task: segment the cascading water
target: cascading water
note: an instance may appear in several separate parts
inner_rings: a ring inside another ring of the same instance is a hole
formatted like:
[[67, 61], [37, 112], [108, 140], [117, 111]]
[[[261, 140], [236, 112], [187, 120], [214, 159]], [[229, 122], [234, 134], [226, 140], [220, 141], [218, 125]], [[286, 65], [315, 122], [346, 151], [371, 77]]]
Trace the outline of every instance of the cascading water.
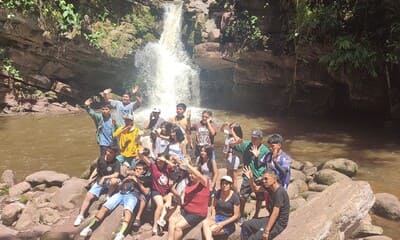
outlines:
[[140, 51], [136, 53], [135, 61], [135, 65], [138, 70], [138, 74], [139, 80], [143, 82], [143, 89], [150, 106], [156, 106], [168, 108], [174, 107], [177, 103], [182, 102], [192, 106], [198, 106], [200, 93], [199, 84], [199, 71], [197, 67], [193, 65], [185, 50], [181, 39], [182, 17], [182, 3], [171, 2], [163, 4], [164, 10], [164, 22], [162, 35], [158, 43], [149, 43]]

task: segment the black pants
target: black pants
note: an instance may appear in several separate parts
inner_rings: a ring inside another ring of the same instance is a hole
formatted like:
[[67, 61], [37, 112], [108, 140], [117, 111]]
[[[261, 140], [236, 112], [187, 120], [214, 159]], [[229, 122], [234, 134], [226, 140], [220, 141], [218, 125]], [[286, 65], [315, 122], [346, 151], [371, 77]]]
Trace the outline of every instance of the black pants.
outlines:
[[[262, 240], [264, 231], [269, 220], [269, 217], [266, 217], [262, 218], [252, 219], [248, 221], [245, 221], [241, 226], [242, 230], [241, 231], [241, 236], [242, 240], [246, 239], [251, 240]], [[274, 238], [280, 234], [285, 228], [277, 224], [275, 224], [270, 231], [268, 240], [270, 240]]]

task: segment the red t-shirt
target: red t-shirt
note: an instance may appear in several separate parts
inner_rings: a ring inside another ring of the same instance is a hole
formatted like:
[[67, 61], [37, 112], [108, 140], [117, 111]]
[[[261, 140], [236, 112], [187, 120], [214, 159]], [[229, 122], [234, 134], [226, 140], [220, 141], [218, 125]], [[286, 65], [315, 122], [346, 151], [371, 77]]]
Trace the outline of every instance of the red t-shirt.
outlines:
[[159, 169], [157, 165], [155, 163], [151, 163], [150, 167], [152, 178], [152, 189], [161, 193], [162, 197], [163, 196], [167, 194], [169, 190], [169, 186], [170, 170], [166, 164], [164, 166], [162, 169]]
[[191, 214], [194, 214], [199, 215], [203, 217], [206, 217], [208, 213], [208, 206], [210, 194], [209, 185], [208, 180], [207, 182], [207, 186], [205, 186], [199, 182], [193, 185], [187, 185], [185, 189], [185, 193], [183, 207], [185, 211]]

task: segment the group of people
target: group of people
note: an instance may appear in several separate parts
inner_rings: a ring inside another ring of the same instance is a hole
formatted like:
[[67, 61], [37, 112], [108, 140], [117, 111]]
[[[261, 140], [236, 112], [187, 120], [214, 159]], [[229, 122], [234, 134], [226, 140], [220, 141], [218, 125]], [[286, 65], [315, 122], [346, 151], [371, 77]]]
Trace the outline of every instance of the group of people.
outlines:
[[[154, 209], [152, 224], [153, 235], [162, 235], [164, 229], [168, 228], [168, 239], [182, 239], [184, 230], [202, 224], [203, 238], [208, 239], [223, 235], [230, 236], [235, 230], [235, 222], [240, 221], [242, 239], [272, 239], [285, 229], [288, 223], [289, 209], [289, 200], [286, 190], [290, 180], [290, 158], [282, 149], [283, 138], [278, 134], [271, 134], [267, 140], [268, 146], [262, 145], [263, 135], [262, 130], [252, 130], [250, 140], [243, 140], [243, 132], [239, 123], [223, 123], [219, 129], [212, 119], [212, 111], [204, 110], [198, 123], [191, 123], [191, 113], [183, 102], [176, 105], [176, 116], [165, 121], [160, 115], [160, 109], [154, 108], [143, 128], [149, 130], [149, 136], [144, 136], [144, 131], [135, 124], [133, 111], [141, 105], [142, 101], [138, 96], [131, 102], [131, 95], [135, 95], [139, 89], [134, 87], [131, 92], [123, 95], [122, 101], [110, 99], [111, 89], [107, 89], [102, 92], [105, 104], [99, 113], [91, 108], [91, 97], [85, 101], [86, 110], [96, 125], [96, 136], [100, 151], [96, 167], [89, 179], [91, 186], [84, 199], [74, 225], [79, 226], [83, 222], [92, 202], [102, 194], [106, 194], [106, 201], [96, 215], [80, 233], [84, 237], [89, 236], [105, 217], [119, 205], [123, 205], [123, 218], [121, 226], [114, 240], [124, 239], [124, 235], [130, 224], [138, 229], [142, 224], [142, 215], [149, 201]], [[220, 154], [214, 151], [214, 140], [218, 130], [226, 135], [222, 156], [227, 168], [227, 175], [221, 177], [218, 185], [219, 173], [215, 157]], [[246, 220], [244, 211], [246, 202], [253, 191], [256, 196], [256, 209], [252, 219]], [[259, 213], [264, 200], [269, 213], [268, 217], [259, 218]], [[242, 184], [238, 186], [239, 166], [243, 166], [242, 175]], [[116, 114], [111, 114], [113, 108]]]

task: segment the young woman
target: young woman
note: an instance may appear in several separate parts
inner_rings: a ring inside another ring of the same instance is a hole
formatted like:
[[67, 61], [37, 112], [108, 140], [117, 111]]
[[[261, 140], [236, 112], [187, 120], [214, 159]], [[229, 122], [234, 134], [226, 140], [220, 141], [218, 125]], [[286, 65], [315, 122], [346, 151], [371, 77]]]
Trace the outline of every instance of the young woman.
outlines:
[[[243, 137], [242, 129], [241, 128], [239, 124], [240, 123], [224, 123], [221, 127], [221, 132], [223, 132], [228, 136], [225, 140], [225, 144], [223, 149], [224, 157], [226, 164], [227, 171], [227, 175], [231, 177], [233, 181], [233, 188], [234, 192], [239, 190], [237, 184], [238, 168], [240, 164], [240, 159], [236, 153], [235, 152], [233, 146], [241, 142]], [[224, 129], [227, 127], [228, 125], [228, 129]]]
[[179, 126], [173, 126], [171, 130], [170, 141], [170, 143], [167, 148], [168, 150], [168, 154], [171, 156], [176, 157], [182, 160], [186, 154], [186, 149], [184, 141], [185, 139], [184, 134]]
[[218, 172], [217, 165], [215, 160], [212, 160], [213, 151], [212, 147], [210, 147], [202, 146], [200, 149], [200, 153], [199, 157], [197, 157], [195, 165], [197, 166], [199, 171], [210, 180], [210, 191], [213, 191], [215, 188], [216, 182], [218, 178]]
[[210, 195], [209, 184], [209, 180], [201, 173], [197, 169], [197, 168], [190, 165], [190, 159], [186, 159], [179, 163], [187, 168], [189, 172], [189, 182], [185, 189], [184, 197], [184, 201], [180, 212], [170, 218], [168, 229], [168, 240], [178, 240], [182, 239], [183, 235], [183, 230], [189, 228], [195, 227], [195, 226], [206, 218], [208, 213], [208, 204]]
[[213, 239], [213, 236], [217, 236], [224, 235], [228, 236], [235, 231], [235, 226], [234, 222], [240, 217], [240, 198], [237, 192], [234, 192], [232, 188], [233, 181], [230, 176], [223, 176], [221, 179], [220, 188], [215, 195], [215, 199], [213, 205], [211, 209], [211, 216], [207, 219], [203, 221], [203, 234], [205, 239], [208, 240]]
[[165, 152], [165, 150], [170, 143], [170, 135], [172, 126], [173, 125], [168, 122], [163, 122], [160, 126], [160, 128], [154, 130], [155, 135], [156, 135], [154, 147], [153, 149], [155, 156], [159, 156], [157, 155]]
[[154, 164], [148, 157], [144, 156], [142, 159], [149, 167], [151, 173], [152, 179], [152, 192], [151, 192], [153, 201], [156, 206], [156, 208], [154, 213], [152, 235], [161, 234], [161, 233], [158, 229], [157, 221], [160, 217], [164, 204], [167, 195], [170, 189], [172, 182], [170, 178], [171, 172], [171, 168], [175, 165], [166, 159], [170, 156], [163, 154], [159, 154]]

